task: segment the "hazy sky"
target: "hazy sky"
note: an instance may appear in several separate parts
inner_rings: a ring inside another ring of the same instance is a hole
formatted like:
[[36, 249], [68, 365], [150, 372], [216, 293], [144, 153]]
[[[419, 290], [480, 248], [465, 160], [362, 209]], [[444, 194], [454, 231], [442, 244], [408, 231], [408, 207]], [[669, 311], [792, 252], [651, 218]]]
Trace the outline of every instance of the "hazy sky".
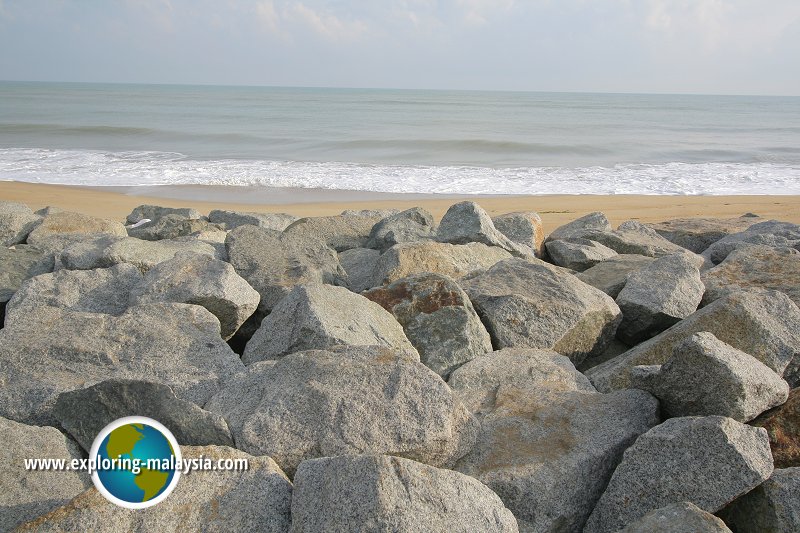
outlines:
[[0, 0], [0, 80], [33, 80], [367, 87], [636, 92], [665, 92], [800, 95], [800, 0], [282, 0]]

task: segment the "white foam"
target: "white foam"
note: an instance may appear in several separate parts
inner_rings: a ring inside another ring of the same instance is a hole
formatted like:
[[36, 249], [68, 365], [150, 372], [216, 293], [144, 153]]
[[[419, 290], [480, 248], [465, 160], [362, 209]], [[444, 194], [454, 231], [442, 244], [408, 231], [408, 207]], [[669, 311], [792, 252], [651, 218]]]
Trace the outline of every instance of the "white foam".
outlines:
[[574, 168], [546, 167], [489, 168], [469, 166], [366, 165], [336, 162], [305, 162], [237, 159], [204, 160], [190, 159], [180, 154], [167, 152], [115, 152], [68, 150], [22, 149], [0, 149], [0, 179], [43, 183], [100, 186], [145, 186], [178, 184], [314, 188], [404, 193], [494, 194], [534, 195], [555, 194], [683, 194], [687, 195], [756, 194], [800, 194], [800, 166], [770, 163], [725, 163], [719, 162], [691, 163], [639, 164]]

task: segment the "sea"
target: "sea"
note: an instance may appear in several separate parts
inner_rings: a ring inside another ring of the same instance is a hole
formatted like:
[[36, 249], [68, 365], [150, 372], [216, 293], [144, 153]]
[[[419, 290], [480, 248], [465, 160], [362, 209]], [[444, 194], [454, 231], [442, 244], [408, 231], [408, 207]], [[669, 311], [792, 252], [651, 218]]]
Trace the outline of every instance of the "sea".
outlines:
[[615, 194], [679, 195], [800, 194], [800, 97], [561, 93], [108, 84], [0, 82], [0, 180], [93, 186], [217, 185], [325, 189], [403, 193], [476, 195]]

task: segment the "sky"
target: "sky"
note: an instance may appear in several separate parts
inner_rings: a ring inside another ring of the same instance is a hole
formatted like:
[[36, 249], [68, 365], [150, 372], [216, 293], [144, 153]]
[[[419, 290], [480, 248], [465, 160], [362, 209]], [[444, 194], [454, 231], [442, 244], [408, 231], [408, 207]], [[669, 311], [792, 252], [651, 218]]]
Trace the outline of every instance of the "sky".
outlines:
[[128, 0], [0, 0], [0, 80], [395, 88], [550, 91], [800, 95], [800, 0]]

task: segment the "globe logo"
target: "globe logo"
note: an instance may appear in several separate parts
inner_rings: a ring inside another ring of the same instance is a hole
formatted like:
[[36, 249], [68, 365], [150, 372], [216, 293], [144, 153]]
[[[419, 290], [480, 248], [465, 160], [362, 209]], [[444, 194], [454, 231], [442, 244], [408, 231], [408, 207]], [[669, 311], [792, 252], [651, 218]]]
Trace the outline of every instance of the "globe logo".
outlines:
[[180, 476], [181, 454], [177, 441], [170, 431], [160, 423], [147, 417], [132, 416], [115, 420], [103, 429], [93, 442], [89, 458], [95, 464], [91, 479], [98, 491], [110, 501], [125, 508], [140, 509], [152, 506], [164, 500], [175, 487]]

